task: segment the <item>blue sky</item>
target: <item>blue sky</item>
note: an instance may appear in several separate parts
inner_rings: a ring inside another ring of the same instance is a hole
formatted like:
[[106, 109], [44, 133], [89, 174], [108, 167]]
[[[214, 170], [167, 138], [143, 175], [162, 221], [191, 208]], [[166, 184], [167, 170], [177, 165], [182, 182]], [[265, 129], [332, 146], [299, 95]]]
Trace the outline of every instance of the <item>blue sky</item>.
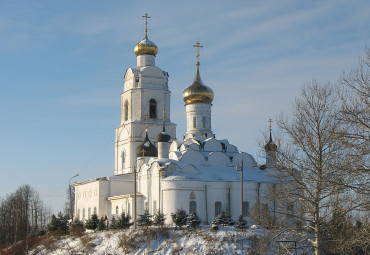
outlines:
[[144, 21], [141, 16], [147, 12], [152, 17], [149, 21], [149, 38], [160, 47], [155, 64], [169, 73], [169, 84], [171, 92], [171, 120], [177, 124], [177, 135], [180, 139], [185, 131], [185, 108], [181, 97], [183, 89], [192, 83], [195, 71], [195, 49], [191, 46], [198, 40], [204, 47], [201, 52], [201, 74], [203, 82], [213, 89], [214, 94], [212, 126], [217, 138], [226, 138], [240, 149], [253, 155], [260, 161], [257, 139], [261, 139], [261, 130], [265, 130], [269, 118], [273, 119], [282, 112], [288, 114], [301, 86], [306, 82], [315, 79], [322, 83], [337, 81], [341, 72], [355, 67], [359, 56], [363, 56], [364, 48], [370, 43], [370, 1], [363, 0], [343, 1], [245, 1], [44, 1], [2, 1], [0, 11], [0, 156], [0, 198], [12, 192], [20, 185], [27, 183], [37, 189], [45, 203], [55, 211], [62, 209], [65, 201], [65, 189], [71, 176], [79, 172], [78, 181], [113, 174], [114, 160], [114, 130], [120, 123], [120, 94], [123, 89], [123, 76], [127, 68], [136, 65], [136, 57], [133, 52], [133, 46], [143, 38]]

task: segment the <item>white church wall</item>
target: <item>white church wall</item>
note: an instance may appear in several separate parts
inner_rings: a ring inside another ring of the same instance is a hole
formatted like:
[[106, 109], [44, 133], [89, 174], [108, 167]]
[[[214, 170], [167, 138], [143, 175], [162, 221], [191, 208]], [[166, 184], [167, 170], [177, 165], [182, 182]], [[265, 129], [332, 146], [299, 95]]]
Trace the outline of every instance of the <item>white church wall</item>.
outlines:
[[99, 219], [101, 217], [106, 217], [104, 216], [110, 217], [109, 210], [109, 204], [107, 199], [110, 195], [110, 185], [109, 181], [104, 180], [100, 180], [99, 183], [99, 188], [98, 197], [99, 201], [98, 212]]
[[[107, 183], [107, 181], [97, 180], [80, 185], [76, 185], [76, 202], [75, 215], [81, 220], [87, 220], [94, 212], [96, 207], [96, 212], [99, 217], [104, 217], [108, 209], [108, 204], [106, 199], [108, 195], [109, 189]], [[83, 212], [85, 209], [85, 216], [83, 216]]]
[[[178, 209], [184, 209], [188, 214], [190, 207], [190, 201], [196, 201], [196, 211], [198, 215], [203, 222], [206, 220], [205, 211], [205, 203], [204, 186], [201, 182], [191, 181], [181, 182], [183, 181], [173, 181], [169, 182], [167, 181], [163, 181], [163, 201], [171, 201], [171, 203], [163, 202], [163, 212], [167, 215], [166, 223], [172, 224], [172, 221], [170, 215]], [[191, 198], [191, 194], [192, 192], [195, 198]]]
[[222, 209], [220, 210], [223, 211], [228, 212], [229, 210], [229, 203], [230, 205], [233, 203], [230, 203], [229, 198], [229, 188], [231, 192], [232, 187], [230, 182], [207, 182], [203, 185], [205, 186], [206, 185], [205, 189], [207, 189], [207, 204], [208, 218], [208, 222], [210, 222], [216, 217], [215, 214], [215, 206], [216, 202], [221, 202]]

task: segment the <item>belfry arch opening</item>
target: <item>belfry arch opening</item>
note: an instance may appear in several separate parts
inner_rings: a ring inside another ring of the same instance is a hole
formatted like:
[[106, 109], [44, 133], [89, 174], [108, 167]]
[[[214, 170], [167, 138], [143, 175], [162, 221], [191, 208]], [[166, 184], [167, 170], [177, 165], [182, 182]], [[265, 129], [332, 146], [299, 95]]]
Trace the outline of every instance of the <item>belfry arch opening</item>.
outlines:
[[157, 118], [157, 103], [155, 99], [150, 99], [149, 104], [149, 118]]

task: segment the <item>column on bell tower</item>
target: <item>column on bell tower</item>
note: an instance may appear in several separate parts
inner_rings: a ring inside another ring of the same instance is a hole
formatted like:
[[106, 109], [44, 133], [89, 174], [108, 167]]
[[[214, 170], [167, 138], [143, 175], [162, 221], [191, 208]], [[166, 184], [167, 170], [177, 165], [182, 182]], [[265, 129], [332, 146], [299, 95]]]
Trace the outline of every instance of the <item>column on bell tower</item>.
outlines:
[[193, 46], [197, 48], [197, 52], [196, 73], [195, 78], [192, 84], [184, 90], [183, 95], [183, 99], [186, 105], [187, 130], [185, 134], [185, 139], [192, 138], [204, 139], [215, 136], [214, 135], [211, 129], [211, 109], [212, 103], [214, 96], [212, 89], [205, 85], [202, 81], [200, 75], [199, 68], [200, 64], [199, 59], [199, 48], [204, 47], [198, 42]]

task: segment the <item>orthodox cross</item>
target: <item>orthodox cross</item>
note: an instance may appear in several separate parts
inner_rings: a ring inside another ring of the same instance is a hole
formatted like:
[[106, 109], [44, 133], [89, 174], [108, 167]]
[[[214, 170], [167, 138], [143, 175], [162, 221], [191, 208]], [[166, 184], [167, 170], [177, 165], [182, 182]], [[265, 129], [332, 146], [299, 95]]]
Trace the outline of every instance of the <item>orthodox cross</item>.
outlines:
[[199, 64], [199, 59], [200, 53], [199, 52], [199, 48], [203, 48], [204, 47], [200, 45], [199, 41], [197, 41], [195, 45], [192, 46], [197, 48], [197, 55], [196, 56], [197, 60], [197, 64]]
[[268, 120], [269, 124], [269, 128], [270, 136], [270, 140], [272, 140], [271, 129], [272, 121], [273, 123], [272, 119], [270, 119]]
[[143, 154], [143, 159], [145, 156], [145, 150], [143, 148], [141, 151]]
[[141, 17], [145, 18], [145, 31], [144, 29], [145, 34], [145, 38], [147, 38], [147, 33], [148, 29], [147, 31], [148, 18], [152, 18], [150, 17], [149, 17], [147, 13], [143, 16]]

